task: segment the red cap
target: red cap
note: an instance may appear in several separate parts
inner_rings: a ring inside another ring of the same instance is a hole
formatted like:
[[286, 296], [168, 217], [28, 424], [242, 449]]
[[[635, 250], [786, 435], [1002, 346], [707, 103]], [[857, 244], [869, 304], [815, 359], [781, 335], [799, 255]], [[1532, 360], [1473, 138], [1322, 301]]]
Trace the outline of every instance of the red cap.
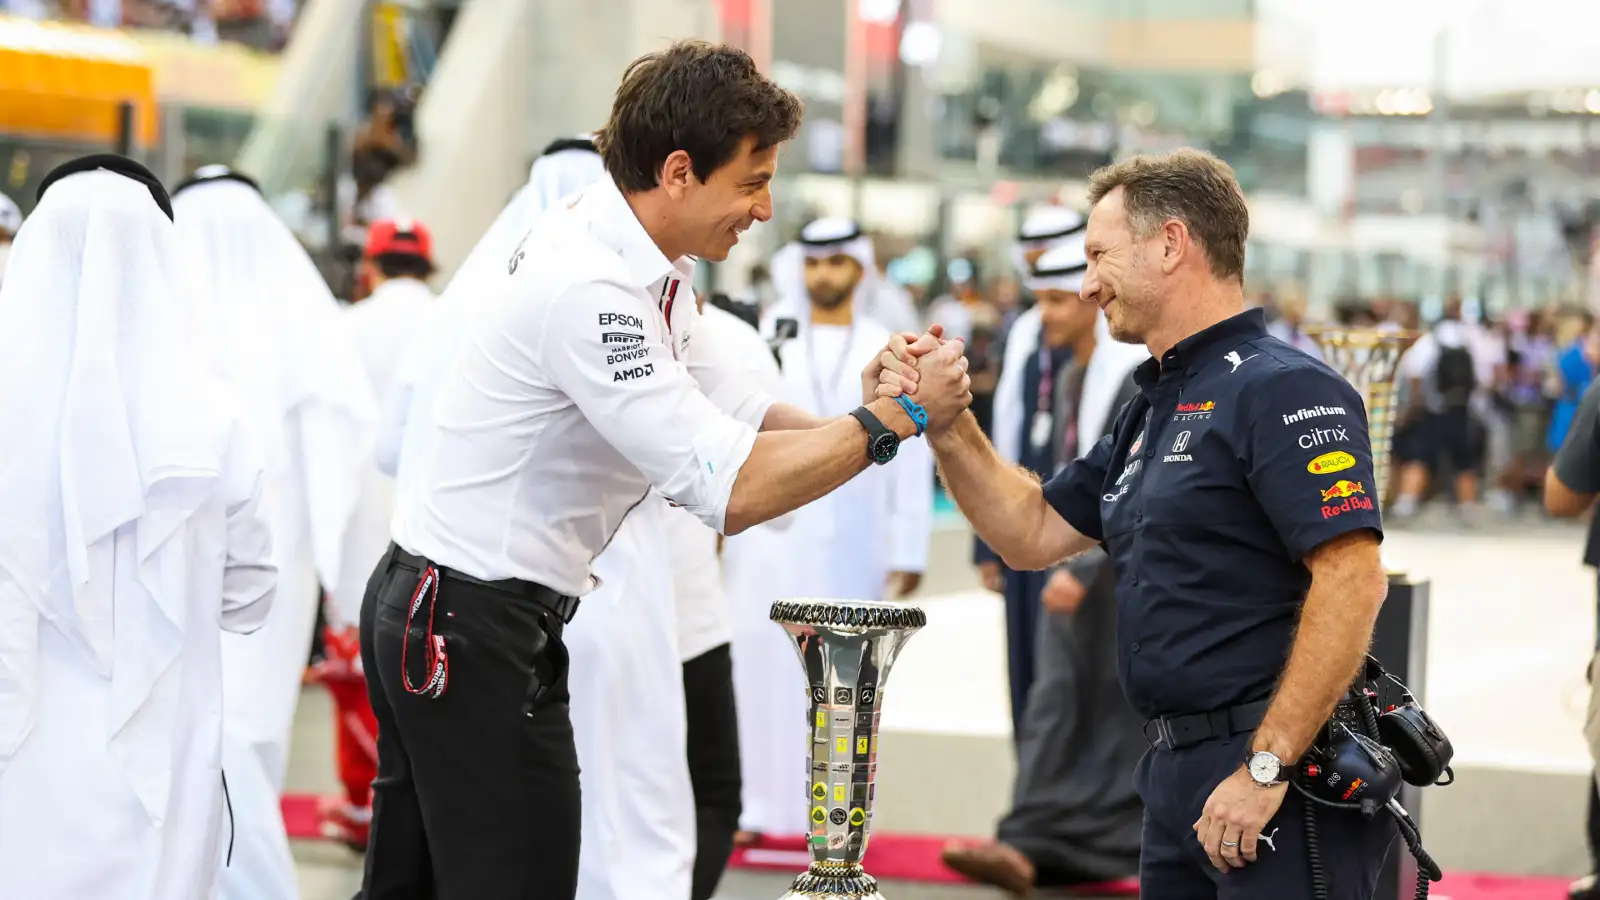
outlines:
[[364, 253], [367, 258], [374, 258], [385, 254], [418, 256], [432, 263], [432, 244], [431, 233], [422, 223], [408, 219], [382, 220], [369, 225], [367, 242]]

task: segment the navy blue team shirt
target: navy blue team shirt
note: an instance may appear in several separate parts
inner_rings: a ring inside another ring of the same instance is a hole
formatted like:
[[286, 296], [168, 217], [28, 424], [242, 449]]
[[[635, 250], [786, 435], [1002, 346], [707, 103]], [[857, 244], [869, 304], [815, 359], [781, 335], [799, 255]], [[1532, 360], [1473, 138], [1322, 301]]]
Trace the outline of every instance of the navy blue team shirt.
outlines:
[[1114, 564], [1118, 610], [1119, 680], [1134, 710], [1149, 718], [1214, 710], [1271, 696], [1288, 658], [1297, 617], [1311, 580], [1302, 558], [1329, 539], [1364, 528], [1383, 536], [1365, 409], [1358, 391], [1324, 363], [1267, 334], [1263, 312], [1251, 309], [1179, 342], [1159, 362], [1151, 358], [1134, 373], [1140, 392], [1120, 413], [1113, 433], [1043, 486], [1046, 501], [1076, 530], [1103, 543]]

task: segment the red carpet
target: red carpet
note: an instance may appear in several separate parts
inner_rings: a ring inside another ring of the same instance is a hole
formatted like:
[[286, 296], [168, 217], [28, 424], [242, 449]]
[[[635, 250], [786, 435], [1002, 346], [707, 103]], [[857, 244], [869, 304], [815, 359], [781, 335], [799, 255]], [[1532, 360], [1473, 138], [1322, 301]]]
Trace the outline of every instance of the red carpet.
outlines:
[[[869, 871], [878, 878], [934, 883], [957, 884], [964, 880], [941, 865], [940, 852], [949, 839], [914, 835], [878, 834], [871, 837], [868, 853]], [[1447, 873], [1445, 879], [1431, 888], [1430, 900], [1565, 900], [1568, 879], [1457, 873]], [[772, 843], [735, 852], [732, 867], [798, 873], [810, 860], [803, 842], [799, 840]], [[317, 799], [312, 795], [290, 795], [283, 798], [282, 808], [289, 837], [299, 839], [321, 839], [317, 822]], [[1138, 896], [1137, 884], [1130, 882], [1087, 888], [1081, 893], [1097, 896]]]

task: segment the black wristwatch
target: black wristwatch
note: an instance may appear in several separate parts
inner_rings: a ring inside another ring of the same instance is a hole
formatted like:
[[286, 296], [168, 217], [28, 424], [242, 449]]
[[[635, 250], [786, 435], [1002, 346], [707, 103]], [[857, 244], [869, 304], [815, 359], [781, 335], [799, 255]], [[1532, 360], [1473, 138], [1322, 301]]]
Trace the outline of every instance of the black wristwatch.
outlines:
[[868, 433], [867, 455], [870, 462], [879, 465], [883, 465], [894, 459], [897, 454], [900, 443], [898, 435], [888, 428], [871, 412], [863, 405], [850, 414], [861, 423]]

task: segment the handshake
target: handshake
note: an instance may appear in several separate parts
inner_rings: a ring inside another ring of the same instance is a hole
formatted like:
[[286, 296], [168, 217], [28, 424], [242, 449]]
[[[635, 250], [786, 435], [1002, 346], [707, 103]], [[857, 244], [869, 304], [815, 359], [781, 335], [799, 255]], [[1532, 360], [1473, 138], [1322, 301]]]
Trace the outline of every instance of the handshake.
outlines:
[[894, 335], [885, 348], [862, 372], [863, 402], [870, 403], [876, 398], [895, 398], [905, 394], [924, 408], [928, 416], [926, 434], [935, 435], [950, 427], [972, 403], [971, 384], [963, 343], [960, 339], [944, 340], [942, 326], [935, 324], [920, 336], [907, 333]]

